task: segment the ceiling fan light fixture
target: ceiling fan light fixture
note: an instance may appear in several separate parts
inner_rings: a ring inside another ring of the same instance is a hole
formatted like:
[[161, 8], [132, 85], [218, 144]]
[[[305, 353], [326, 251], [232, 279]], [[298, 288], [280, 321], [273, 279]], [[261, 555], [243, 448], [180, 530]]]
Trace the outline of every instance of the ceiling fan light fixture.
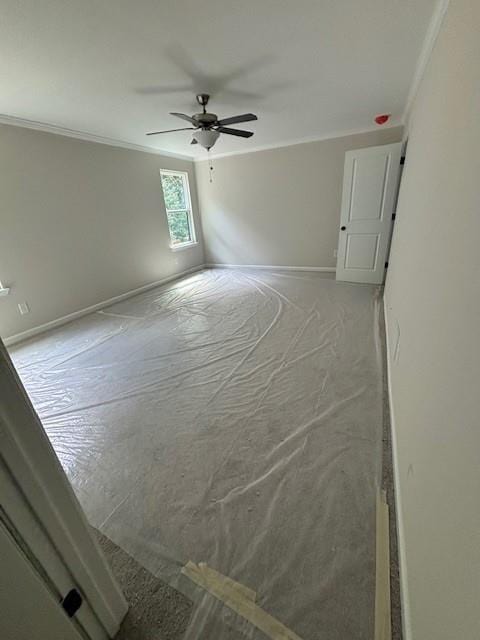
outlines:
[[193, 138], [203, 147], [208, 150], [213, 147], [220, 135], [218, 131], [211, 129], [201, 129], [193, 134]]

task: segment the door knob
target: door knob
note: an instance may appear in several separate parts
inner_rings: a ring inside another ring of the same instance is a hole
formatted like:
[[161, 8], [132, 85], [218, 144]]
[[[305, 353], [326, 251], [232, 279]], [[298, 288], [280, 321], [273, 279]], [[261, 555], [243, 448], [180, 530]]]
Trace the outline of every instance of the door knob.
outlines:
[[344, 231], [346, 230], [346, 226], [341, 226], [341, 230]]

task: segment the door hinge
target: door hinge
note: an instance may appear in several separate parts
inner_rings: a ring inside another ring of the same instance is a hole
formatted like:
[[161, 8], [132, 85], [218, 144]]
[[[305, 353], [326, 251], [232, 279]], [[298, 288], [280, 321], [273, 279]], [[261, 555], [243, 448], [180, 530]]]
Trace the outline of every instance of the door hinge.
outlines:
[[388, 267], [389, 264], [387, 260], [385, 263], [385, 268], [389, 268]]
[[69, 617], [73, 617], [78, 610], [81, 606], [83, 601], [81, 596], [79, 592], [74, 588], [72, 588], [61, 601], [61, 605]]
[[395, 220], [396, 218], [396, 213], [392, 214], [392, 220]]
[[402, 156], [400, 161], [400, 165], [404, 165], [405, 163], [406, 157], [404, 156]]

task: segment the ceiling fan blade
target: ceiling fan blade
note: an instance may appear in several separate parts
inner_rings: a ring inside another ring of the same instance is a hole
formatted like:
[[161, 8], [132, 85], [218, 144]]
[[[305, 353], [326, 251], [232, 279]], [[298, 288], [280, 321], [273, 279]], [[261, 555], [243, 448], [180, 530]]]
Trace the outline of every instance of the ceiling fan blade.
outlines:
[[258, 119], [257, 116], [251, 113], [246, 113], [248, 114], [239, 115], [219, 120], [218, 123], [221, 126], [230, 124], [241, 123], [249, 121], [253, 121]]
[[221, 126], [216, 128], [218, 132], [230, 135], [232, 135], [240, 137], [248, 138], [254, 135], [253, 132], [241, 130], [234, 129], [226, 127]]
[[192, 127], [186, 127], [188, 128], [183, 128], [175, 129], [160, 131], [146, 133], [147, 136], [173, 132], [189, 130], [192, 130], [196, 128]]
[[197, 127], [199, 125], [198, 124], [194, 118], [185, 114], [173, 112], [169, 112], [171, 113], [169, 114], [180, 118], [189, 122]]

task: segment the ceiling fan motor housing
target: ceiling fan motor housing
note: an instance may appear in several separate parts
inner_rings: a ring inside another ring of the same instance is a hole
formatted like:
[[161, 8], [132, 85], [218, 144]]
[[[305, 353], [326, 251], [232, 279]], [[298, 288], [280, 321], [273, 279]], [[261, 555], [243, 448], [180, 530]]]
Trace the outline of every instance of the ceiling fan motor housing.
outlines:
[[208, 127], [214, 125], [217, 121], [218, 118], [216, 114], [210, 113], [201, 113], [193, 115], [193, 119], [197, 122], [200, 127]]

